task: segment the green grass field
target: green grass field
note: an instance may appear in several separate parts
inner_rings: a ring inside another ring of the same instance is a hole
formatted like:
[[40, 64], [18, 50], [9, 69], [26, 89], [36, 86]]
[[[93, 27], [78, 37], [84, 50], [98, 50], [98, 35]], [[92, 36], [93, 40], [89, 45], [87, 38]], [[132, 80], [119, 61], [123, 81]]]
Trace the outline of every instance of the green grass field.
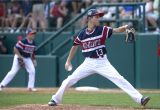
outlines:
[[[141, 108], [141, 106], [140, 106], [136, 103], [126, 94], [122, 92], [109, 93], [107, 92], [78, 92], [71, 90], [69, 90], [64, 96], [63, 100], [63, 104], [69, 104], [82, 105], [86, 105], [103, 106], [107, 106], [125, 108]], [[7, 90], [0, 92], [0, 108], [4, 108], [8, 107], [21, 105], [26, 104], [47, 104], [51, 97], [52, 93], [53, 92], [49, 92], [41, 91], [37, 92], [19, 91], [14, 91], [14, 92]], [[151, 99], [149, 103], [147, 104], [146, 108], [155, 109], [160, 109], [160, 92], [145, 92], [144, 95], [147, 95], [151, 97]]]

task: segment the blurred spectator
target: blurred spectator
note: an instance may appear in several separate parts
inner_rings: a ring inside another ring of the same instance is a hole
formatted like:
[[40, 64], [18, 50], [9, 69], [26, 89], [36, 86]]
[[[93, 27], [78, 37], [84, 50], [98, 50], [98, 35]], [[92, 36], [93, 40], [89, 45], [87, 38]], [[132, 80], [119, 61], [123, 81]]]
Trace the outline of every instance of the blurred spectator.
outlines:
[[72, 15], [73, 11], [72, 4], [72, 0], [61, 0], [61, 2], [64, 6], [65, 4], [65, 6], [68, 10], [68, 14], [71, 15]]
[[51, 14], [50, 13], [50, 9], [55, 5], [56, 1], [55, 0], [51, 0], [50, 2], [50, 0], [46, 0], [45, 2], [45, 6], [44, 13], [45, 17], [47, 20], [47, 22], [49, 30], [51, 30], [52, 24], [53, 24], [52, 21], [53, 23], [52, 19], [50, 19]]
[[6, 54], [7, 53], [7, 49], [4, 43], [4, 41], [6, 37], [7, 36], [0, 36], [0, 54]]
[[160, 0], [154, 0], [153, 7], [154, 9], [154, 13], [157, 15], [155, 16], [160, 16], [160, 6], [159, 8], [160, 4]]
[[[104, 0], [94, 0], [94, 3], [93, 1], [92, 5], [105, 4], [106, 4], [106, 1]], [[108, 9], [108, 7], [98, 7], [98, 10], [101, 11], [105, 12], [106, 13]]]
[[159, 29], [155, 29], [160, 32], [160, 4], [160, 0], [154, 0], [154, 4], [153, 5], [154, 9], [154, 13], [157, 17], [158, 16], [159, 19], [157, 21], [159, 26], [158, 27]]
[[8, 8], [6, 3], [4, 2], [0, 2], [0, 26], [3, 32], [4, 30], [4, 32], [8, 31], [10, 22], [8, 17], [7, 14]]
[[45, 18], [48, 18], [50, 15], [50, 9], [55, 5], [56, 1], [54, 0], [49, 1], [51, 0], [45, 0], [45, 4], [44, 9], [45, 7], [44, 12]]
[[30, 27], [31, 21], [32, 12], [31, 14], [32, 10], [32, 3], [33, 5], [32, 0], [24, 0], [22, 1], [21, 2], [21, 3], [23, 11], [23, 16], [24, 14], [21, 25], [19, 27], [16, 31], [16, 32], [20, 32], [23, 27], [26, 26], [28, 27], [26, 28], [30, 28], [31, 26]]
[[[81, 8], [81, 13], [82, 13], [89, 7], [93, 4], [93, 0], [83, 0]], [[79, 20], [78, 28], [80, 25], [82, 29], [83, 28], [86, 26], [87, 22], [87, 16], [83, 16], [82, 19]]]
[[61, 2], [65, 5], [68, 10], [69, 14], [73, 16], [74, 17], [79, 13], [81, 12], [82, 6], [84, 10], [87, 6], [88, 8], [91, 3], [89, 2], [93, 0], [61, 0]]
[[[131, 19], [132, 17], [132, 15], [134, 11], [135, 10], [133, 6], [127, 6], [129, 5], [125, 6], [122, 6], [120, 10], [120, 16], [123, 18], [127, 18]], [[132, 0], [123, 0], [124, 4], [126, 2], [132, 2]]]
[[72, 5], [73, 11], [73, 15], [75, 15], [79, 13], [80, 13], [81, 10], [82, 0], [72, 0]]
[[[115, 19], [116, 11], [116, 7], [115, 6], [111, 6], [107, 8], [109, 9], [106, 10], [106, 14], [103, 16], [103, 20], [107, 21], [108, 20], [115, 20], [116, 18]], [[114, 27], [115, 23], [116, 22], [105, 22], [106, 24], [105, 25], [109, 26]], [[118, 0], [108, 0], [107, 4], [108, 3], [118, 3]]]
[[[82, 8], [85, 9], [92, 5], [93, 1], [94, 0], [83, 0], [81, 8], [82, 9]], [[82, 12], [82, 10], [80, 11]]]
[[[131, 5], [126, 5], [128, 6], [122, 6], [120, 9], [120, 17], [123, 19], [132, 19], [134, 14], [134, 12], [136, 9], [137, 8]], [[135, 1], [133, 0], [123, 0], [124, 3], [131, 2]], [[130, 22], [128, 23], [126, 24], [132, 25], [134, 24], [131, 22]], [[127, 23], [125, 23], [121, 24], [124, 25]]]
[[6, 32], [10, 31], [11, 27], [10, 29], [11, 25], [10, 19], [11, 15], [11, 12], [10, 3], [6, 3], [5, 6], [5, 12], [4, 25], [4, 32]]
[[9, 32], [13, 33], [17, 27], [20, 20], [21, 22], [23, 18], [23, 11], [21, 6], [20, 1], [16, 0], [12, 0], [11, 5], [11, 10], [10, 8], [11, 12], [10, 20], [11, 26], [11, 31]]
[[5, 4], [1, 2], [0, 3], [0, 27], [3, 29], [5, 25]]
[[[46, 31], [48, 24], [52, 27], [54, 27], [57, 29], [61, 28], [69, 19], [70, 21], [70, 16], [74, 17], [78, 15], [81, 11], [82, 14], [90, 5], [98, 4], [111, 3], [116, 3], [120, 1], [125, 3], [130, 2], [143, 2], [141, 1], [147, 2], [146, 9], [146, 20], [152, 27], [156, 28], [156, 32], [159, 32], [158, 26], [156, 22], [158, 19], [158, 5], [160, 1], [160, 0], [154, 0], [154, 6], [153, 4], [153, 0], [6, 0], [11, 2], [0, 2], [0, 24], [1, 28], [6, 30], [5, 27], [8, 28], [10, 27], [10, 32], [20, 32], [24, 27], [28, 29], [29, 28]], [[123, 19], [130, 19], [134, 16], [133, 12], [135, 11], [136, 7], [132, 6], [122, 6], [120, 9], [120, 17]], [[106, 7], [96, 7], [101, 11], [107, 12], [106, 13], [102, 19], [103, 20], [114, 19], [116, 14], [116, 7], [113, 7], [110, 6]], [[86, 24], [87, 19], [85, 15], [83, 18], [79, 20], [77, 24], [74, 25], [84, 27]], [[112, 22], [108, 23], [107, 21], [107, 25], [114, 24]], [[49, 23], [47, 21], [48, 19]]]
[[[104, 16], [103, 19], [113, 19], [115, 17], [116, 11], [116, 7], [114, 6], [110, 7], [109, 6], [107, 12]], [[109, 0], [108, 3], [118, 3], [118, 0]]]
[[[149, 22], [152, 27], [156, 28], [156, 32], [159, 32], [159, 28], [158, 28], [156, 20], [157, 22], [158, 18], [158, 14], [154, 13], [153, 2], [153, 0], [146, 0], [146, 9], [145, 7], [146, 11], [146, 15], [147, 25], [147, 27]], [[146, 30], [148, 30], [147, 28]]]
[[51, 22], [54, 24], [52, 25], [56, 25], [56, 29], [58, 29], [62, 27], [65, 21], [69, 19], [68, 16], [69, 18], [68, 14], [68, 10], [63, 2], [57, 1], [59, 2], [54, 3], [56, 4], [50, 8], [51, 17], [50, 15], [51, 19]]
[[41, 27], [39, 29], [43, 31], [46, 31], [47, 25], [47, 21], [45, 17], [45, 13], [44, 15], [45, 9], [44, 11], [45, 7], [44, 8], [45, 4], [41, 1], [43, 0], [35, 0], [34, 3], [32, 11], [31, 26], [32, 24], [31, 28], [35, 30], [37, 30], [37, 26]]

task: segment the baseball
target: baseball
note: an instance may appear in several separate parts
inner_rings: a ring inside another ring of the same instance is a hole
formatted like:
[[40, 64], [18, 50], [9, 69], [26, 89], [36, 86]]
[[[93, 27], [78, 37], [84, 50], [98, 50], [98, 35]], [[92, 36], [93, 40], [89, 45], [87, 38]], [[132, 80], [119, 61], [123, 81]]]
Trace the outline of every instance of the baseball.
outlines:
[[72, 70], [72, 66], [70, 65], [67, 70], [67, 71], [71, 71]]

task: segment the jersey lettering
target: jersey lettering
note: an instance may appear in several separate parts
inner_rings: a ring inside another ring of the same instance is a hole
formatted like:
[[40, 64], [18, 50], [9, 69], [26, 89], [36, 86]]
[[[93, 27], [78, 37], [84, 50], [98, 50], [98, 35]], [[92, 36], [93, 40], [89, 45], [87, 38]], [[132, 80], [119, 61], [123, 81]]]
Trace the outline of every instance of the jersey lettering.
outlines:
[[84, 42], [82, 44], [83, 49], [87, 49], [96, 47], [97, 46], [102, 45], [100, 43], [100, 39], [98, 39], [96, 40]]
[[33, 53], [35, 48], [33, 47], [25, 47], [25, 49], [24, 50], [29, 53]]

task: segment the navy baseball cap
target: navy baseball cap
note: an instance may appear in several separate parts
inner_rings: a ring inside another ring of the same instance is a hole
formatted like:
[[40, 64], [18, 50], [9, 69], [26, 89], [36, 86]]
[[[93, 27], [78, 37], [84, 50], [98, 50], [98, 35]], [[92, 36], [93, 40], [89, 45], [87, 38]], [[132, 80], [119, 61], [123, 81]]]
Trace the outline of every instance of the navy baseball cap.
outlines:
[[94, 16], [99, 15], [99, 17], [103, 17], [104, 16], [104, 12], [100, 12], [96, 9], [90, 9], [89, 11], [88, 9], [87, 16], [87, 17], [91, 17]]
[[31, 29], [30, 28], [27, 32], [27, 37], [29, 35], [36, 34], [36, 31]]

